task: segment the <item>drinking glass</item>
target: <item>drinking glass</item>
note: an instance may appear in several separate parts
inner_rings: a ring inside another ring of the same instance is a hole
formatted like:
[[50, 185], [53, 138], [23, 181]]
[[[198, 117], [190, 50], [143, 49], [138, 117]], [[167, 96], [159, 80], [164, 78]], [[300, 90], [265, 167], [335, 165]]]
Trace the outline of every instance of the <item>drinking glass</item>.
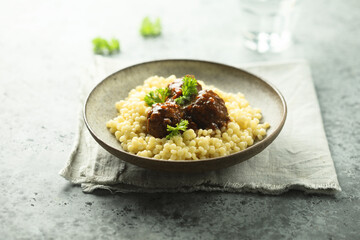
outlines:
[[241, 22], [245, 46], [250, 49], [261, 53], [270, 52], [280, 52], [288, 48], [291, 44], [292, 32], [299, 8], [298, 0], [240, 0], [241, 6]]

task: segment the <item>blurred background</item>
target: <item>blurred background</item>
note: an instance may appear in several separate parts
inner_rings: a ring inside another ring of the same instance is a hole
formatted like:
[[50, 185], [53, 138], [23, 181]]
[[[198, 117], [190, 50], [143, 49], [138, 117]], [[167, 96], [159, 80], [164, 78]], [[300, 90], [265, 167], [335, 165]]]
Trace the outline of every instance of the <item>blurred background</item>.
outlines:
[[[1, 10], [1, 29], [4, 31], [1, 38], [2, 51], [21, 52], [25, 55], [40, 56], [46, 52], [54, 58], [61, 57], [58, 51], [67, 56], [72, 56], [70, 60], [77, 62], [81, 56], [91, 57], [91, 40], [98, 35], [106, 38], [115, 37], [120, 40], [122, 53], [119, 57], [124, 59], [149, 60], [156, 58], [200, 58], [217, 60], [221, 62], [238, 62], [295, 57], [302, 57], [314, 59], [319, 58], [325, 54], [332, 55], [338, 51], [345, 55], [350, 54], [353, 48], [348, 48], [360, 43], [353, 41], [356, 34], [359, 17], [355, 10], [359, 8], [357, 1], [347, 1], [345, 5], [338, 1], [316, 1], [300, 0], [296, 1], [296, 9], [301, 10], [294, 32], [294, 46], [287, 51], [279, 55], [264, 56], [247, 51], [243, 46], [242, 29], [254, 23], [245, 22], [246, 12], [242, 11], [243, 7], [249, 6], [249, 0], [229, 0], [221, 4], [216, 1], [177, 1], [173, 2], [163, 1], [108, 1], [35, 1], [7, 1], [2, 4]], [[141, 22], [145, 16], [160, 17], [162, 24], [162, 35], [158, 38], [144, 40], [139, 33]], [[255, 9], [259, 5], [251, 4]]]
[[[168, 58], [191, 58], [209, 60], [235, 65], [240, 63], [257, 61], [282, 60], [293, 58], [306, 58], [311, 64], [315, 77], [315, 81], [319, 81], [330, 68], [340, 74], [344, 68], [358, 65], [357, 57], [353, 52], [359, 49], [360, 42], [355, 40], [359, 35], [359, 4], [357, 0], [341, 1], [319, 1], [300, 0], [296, 1], [297, 19], [296, 24], [293, 28], [293, 45], [284, 51], [276, 54], [260, 54], [244, 47], [244, 38], [243, 29], [254, 23], [245, 22], [248, 11], [243, 10], [249, 0], [231, 0], [221, 3], [217, 1], [177, 1], [173, 2], [157, 0], [151, 1], [47, 1], [36, 0], [32, 1], [4, 1], [0, 10], [0, 27], [2, 31], [0, 41], [0, 49], [3, 55], [0, 60], [1, 67], [7, 69], [11, 76], [3, 76], [2, 79], [16, 78], [13, 74], [26, 72], [32, 76], [36, 75], [36, 79], [32, 79], [32, 83], [52, 74], [59, 75], [51, 81], [54, 85], [58, 80], [63, 84], [74, 84], [79, 68], [88, 65], [93, 55], [91, 40], [98, 36], [106, 38], [116, 37], [121, 43], [121, 53], [115, 56], [120, 60], [136, 62]], [[146, 15], [153, 18], [160, 17], [162, 25], [162, 35], [156, 38], [144, 39], [139, 33], [141, 22]]]

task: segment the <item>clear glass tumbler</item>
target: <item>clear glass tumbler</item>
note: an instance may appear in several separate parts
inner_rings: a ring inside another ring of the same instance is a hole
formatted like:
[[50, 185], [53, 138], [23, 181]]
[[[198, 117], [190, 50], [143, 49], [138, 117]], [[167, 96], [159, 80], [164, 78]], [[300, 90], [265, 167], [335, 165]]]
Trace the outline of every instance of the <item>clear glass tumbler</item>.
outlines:
[[241, 4], [241, 24], [243, 28], [244, 43], [247, 48], [261, 53], [270, 52], [280, 52], [288, 48], [291, 43], [291, 31], [295, 22], [298, 8], [298, 0], [240, 0]]

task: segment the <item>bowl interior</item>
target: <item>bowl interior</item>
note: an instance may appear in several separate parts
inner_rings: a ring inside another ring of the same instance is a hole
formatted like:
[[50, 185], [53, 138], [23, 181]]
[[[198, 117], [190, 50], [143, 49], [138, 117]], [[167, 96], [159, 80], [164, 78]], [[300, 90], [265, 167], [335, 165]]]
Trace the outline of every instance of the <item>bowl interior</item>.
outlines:
[[[189, 60], [164, 60], [145, 63], [133, 66], [119, 71], [109, 76], [96, 86], [90, 94], [85, 105], [85, 112], [84, 116], [88, 127], [90, 131], [97, 141], [110, 152], [118, 156], [132, 155], [131, 158], [136, 156], [126, 152], [122, 149], [120, 144], [112, 134], [106, 128], [105, 123], [116, 116], [115, 102], [124, 99], [128, 96], [129, 91], [139, 85], [142, 85], [144, 80], [151, 76], [156, 75], [166, 77], [173, 75], [180, 77], [186, 74], [193, 74], [197, 79], [202, 80], [208, 85], [213, 85], [224, 91], [234, 93], [239, 92], [243, 93], [252, 106], [262, 110], [263, 117], [262, 122], [269, 122], [271, 126], [268, 130], [267, 136], [276, 135], [280, 132], [286, 116], [286, 104], [281, 94], [265, 81], [245, 71], [225, 65], [209, 62]], [[146, 158], [138, 158], [143, 161], [151, 161], [172, 163], [167, 160], [157, 160]], [[254, 147], [258, 144], [266, 144], [266, 138], [254, 144], [250, 148]], [[238, 155], [237, 158], [241, 158], [241, 154], [236, 153], [231, 155]], [[197, 161], [185, 161], [189, 164]], [[273, 138], [268, 144], [276, 137], [271, 137]]]

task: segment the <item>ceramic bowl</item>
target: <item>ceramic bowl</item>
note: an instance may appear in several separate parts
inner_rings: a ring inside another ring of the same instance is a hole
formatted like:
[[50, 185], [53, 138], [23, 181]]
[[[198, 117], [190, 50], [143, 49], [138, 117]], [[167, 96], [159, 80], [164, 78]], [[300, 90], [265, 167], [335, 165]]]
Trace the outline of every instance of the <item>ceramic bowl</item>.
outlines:
[[[231, 166], [242, 162], [259, 153], [272, 143], [280, 132], [286, 119], [287, 109], [285, 100], [281, 93], [272, 85], [259, 77], [241, 69], [217, 63], [194, 60], [162, 60], [138, 64], [118, 71], [109, 76], [99, 83], [90, 93], [85, 103], [84, 110], [84, 118], [86, 125], [94, 139], [106, 150], [120, 159], [136, 165], [142, 167], [155, 170], [183, 172], [198, 172], [215, 170]], [[213, 85], [224, 91], [234, 93], [239, 92], [243, 93], [252, 106], [262, 110], [263, 117], [262, 122], [267, 122], [272, 126], [268, 129], [266, 137], [263, 140], [255, 142], [253, 145], [242, 151], [227, 156], [221, 157], [198, 160], [158, 160], [144, 157], [140, 157], [123, 150], [120, 144], [116, 139], [109, 131], [106, 126], [106, 122], [116, 116], [117, 112], [115, 108], [115, 103], [120, 100], [125, 99], [128, 95], [129, 91], [139, 85], [142, 85], [144, 80], [151, 76], [156, 75], [166, 77], [174, 74], [178, 77], [187, 74], [191, 74], [195, 75], [197, 79], [203, 80], [207, 85]]]

